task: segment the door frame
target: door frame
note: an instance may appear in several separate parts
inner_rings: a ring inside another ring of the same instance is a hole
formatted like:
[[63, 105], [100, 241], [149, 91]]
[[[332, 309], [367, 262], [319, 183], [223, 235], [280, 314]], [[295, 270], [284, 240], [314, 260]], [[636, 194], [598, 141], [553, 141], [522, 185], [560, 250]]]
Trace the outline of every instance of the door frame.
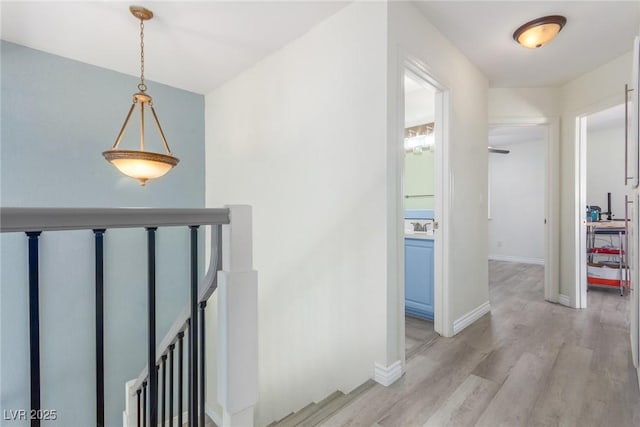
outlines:
[[[450, 100], [449, 89], [445, 86], [429, 71], [429, 67], [421, 61], [409, 55], [405, 55], [403, 60], [399, 62], [398, 76], [400, 81], [400, 89], [398, 93], [398, 118], [395, 133], [398, 137], [396, 144], [398, 151], [396, 167], [397, 181], [399, 185], [395, 202], [397, 216], [396, 227], [399, 251], [396, 268], [398, 275], [398, 310], [401, 335], [404, 336], [404, 318], [405, 314], [404, 291], [404, 193], [403, 186], [405, 161], [403, 145], [405, 110], [404, 112], [404, 74], [408, 73], [435, 88], [435, 121], [434, 150], [434, 176], [435, 216], [434, 221], [438, 223], [438, 227], [434, 232], [434, 330], [442, 336], [452, 336], [453, 332], [450, 327], [449, 298], [448, 285], [449, 281], [448, 256], [448, 220], [450, 207], [449, 178], [449, 144]], [[404, 361], [404, 340], [402, 337], [402, 346], [399, 351]]]
[[596, 113], [621, 104], [620, 96], [613, 96], [592, 105], [588, 108], [574, 114], [575, 131], [574, 146], [574, 186], [576, 192], [573, 223], [575, 228], [574, 232], [575, 262], [575, 279], [574, 288], [575, 302], [574, 307], [582, 309], [587, 308], [587, 282], [586, 265], [587, 261], [586, 246], [586, 213], [587, 197], [586, 193], [587, 171], [587, 117]]
[[560, 130], [560, 122], [558, 118], [542, 117], [525, 117], [521, 118], [507, 117], [494, 117], [489, 122], [489, 127], [510, 126], [543, 126], [547, 129], [544, 142], [545, 148], [544, 160], [545, 164], [544, 215], [545, 224], [544, 267], [544, 299], [551, 302], [569, 305], [568, 298], [560, 296], [560, 271], [559, 267], [560, 241], [560, 172], [559, 168], [560, 160], [559, 134]]

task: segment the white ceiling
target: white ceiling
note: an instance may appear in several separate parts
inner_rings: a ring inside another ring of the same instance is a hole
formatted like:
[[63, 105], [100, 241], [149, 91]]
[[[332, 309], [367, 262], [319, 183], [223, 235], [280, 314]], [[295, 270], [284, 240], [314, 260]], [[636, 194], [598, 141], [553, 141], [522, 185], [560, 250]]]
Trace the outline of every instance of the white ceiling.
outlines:
[[[487, 76], [492, 87], [525, 87], [558, 86], [619, 56], [632, 49], [634, 37], [640, 26], [640, 1], [519, 1], [421, 1], [417, 4], [431, 22]], [[513, 32], [521, 25], [533, 19], [552, 14], [564, 15], [568, 22], [556, 39], [540, 49], [528, 49], [520, 46], [512, 38]]]
[[347, 2], [320, 1], [288, 2], [260, 1], [249, 2], [215, 1], [181, 2], [177, 1], [144, 1], [132, 0], [127, 2], [117, 1], [57, 2], [1, 1], [1, 39], [83, 62], [132, 75], [139, 75], [139, 21], [130, 14], [128, 7], [132, 4], [145, 6], [154, 12], [155, 17], [145, 24], [145, 74], [147, 79], [202, 94], [207, 93], [309, 30], [313, 26], [345, 6]]
[[[193, 2], [132, 0], [68, 2], [1, 1], [1, 35], [5, 40], [98, 66], [133, 75], [139, 75], [138, 21], [129, 14], [128, 4], [140, 4], [152, 9], [156, 17], [146, 24], [145, 36], [146, 54], [146, 75], [148, 79], [202, 94], [207, 93], [309, 30], [313, 26], [345, 6], [348, 2], [294, 0], [287, 2], [261, 1], [197, 1]], [[640, 26], [640, 1], [591, 1], [513, 1], [416, 1], [431, 22], [488, 76], [492, 86], [522, 86], [529, 87], [562, 84], [630, 50], [633, 36]], [[533, 50], [523, 48], [512, 41], [512, 33], [522, 23], [546, 14], [564, 14], [569, 20], [557, 39], [541, 49]]]

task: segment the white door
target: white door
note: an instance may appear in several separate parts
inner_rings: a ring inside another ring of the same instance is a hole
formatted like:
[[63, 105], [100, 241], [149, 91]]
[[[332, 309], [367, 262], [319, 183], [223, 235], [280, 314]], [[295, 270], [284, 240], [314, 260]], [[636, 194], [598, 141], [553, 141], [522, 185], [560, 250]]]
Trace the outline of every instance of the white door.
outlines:
[[636, 37], [634, 44], [633, 66], [631, 88], [631, 96], [632, 106], [628, 145], [629, 149], [627, 182], [630, 189], [628, 196], [630, 219], [628, 234], [629, 249], [629, 263], [631, 270], [630, 278], [632, 291], [630, 293], [631, 303], [630, 334], [633, 363], [639, 370], [639, 379], [640, 375], [639, 345], [640, 334], [640, 230], [640, 111], [640, 37]]

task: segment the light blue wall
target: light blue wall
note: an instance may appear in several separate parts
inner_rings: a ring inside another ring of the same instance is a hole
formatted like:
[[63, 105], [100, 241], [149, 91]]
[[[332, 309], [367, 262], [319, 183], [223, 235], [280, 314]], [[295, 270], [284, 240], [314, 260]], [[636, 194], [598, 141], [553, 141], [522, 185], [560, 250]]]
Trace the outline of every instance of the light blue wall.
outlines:
[[[111, 148], [129, 107], [138, 82], [137, 78], [4, 42], [2, 46], [2, 84], [1, 201], [4, 206], [59, 206], [204, 207], [204, 96], [149, 82], [148, 92], [154, 99], [154, 105], [172, 150], [181, 162], [171, 173], [142, 187], [136, 181], [122, 175], [102, 157], [101, 152]], [[134, 121], [121, 148], [136, 147], [137, 125]], [[157, 151], [163, 152], [158, 140], [147, 142]], [[149, 138], [158, 138], [150, 123], [147, 132]]]
[[[149, 82], [148, 87], [169, 143], [181, 164], [166, 176], [141, 187], [135, 180], [123, 176], [102, 158], [101, 152], [111, 148], [136, 90], [137, 78], [52, 55], [3, 41], [1, 45], [1, 84], [0, 202], [2, 206], [40, 207], [204, 207], [204, 96]], [[95, 425], [93, 241], [91, 232], [49, 233], [41, 237], [41, 297], [42, 408], [58, 410], [59, 420], [54, 424], [69, 427]], [[124, 408], [124, 382], [137, 376], [145, 363], [146, 342], [146, 243], [144, 230], [110, 230], [106, 234], [105, 321], [107, 426], [121, 425], [121, 412]], [[21, 234], [0, 235], [0, 305], [1, 309], [0, 374], [0, 408], [19, 409], [29, 407], [27, 251], [25, 236]], [[158, 233], [158, 338], [162, 337], [187, 299], [188, 273], [188, 230], [162, 228]], [[133, 147], [138, 130], [133, 126], [121, 148]], [[159, 141], [150, 140], [151, 148], [161, 152]], [[148, 134], [156, 136], [154, 127], [149, 126]]]

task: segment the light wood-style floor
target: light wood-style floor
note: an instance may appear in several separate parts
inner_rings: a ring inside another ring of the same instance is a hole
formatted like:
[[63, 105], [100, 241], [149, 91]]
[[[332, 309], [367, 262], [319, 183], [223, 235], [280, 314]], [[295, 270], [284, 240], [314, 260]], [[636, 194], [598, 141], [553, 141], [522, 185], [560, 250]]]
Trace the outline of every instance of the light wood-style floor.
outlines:
[[439, 336], [439, 334], [435, 332], [433, 322], [406, 315], [405, 320], [405, 351], [407, 360], [415, 354], [427, 346], [431, 345], [432, 340]]
[[631, 427], [640, 425], [640, 400], [635, 372], [630, 357], [627, 297], [622, 297], [615, 291], [591, 289], [589, 293], [589, 310], [575, 310], [543, 301], [543, 270], [541, 266], [490, 261], [490, 299], [493, 311], [453, 338], [438, 337], [422, 345], [410, 345], [412, 353], [407, 358], [406, 375], [389, 387], [375, 385], [320, 425], [327, 426], [489, 426], [584, 426]]

